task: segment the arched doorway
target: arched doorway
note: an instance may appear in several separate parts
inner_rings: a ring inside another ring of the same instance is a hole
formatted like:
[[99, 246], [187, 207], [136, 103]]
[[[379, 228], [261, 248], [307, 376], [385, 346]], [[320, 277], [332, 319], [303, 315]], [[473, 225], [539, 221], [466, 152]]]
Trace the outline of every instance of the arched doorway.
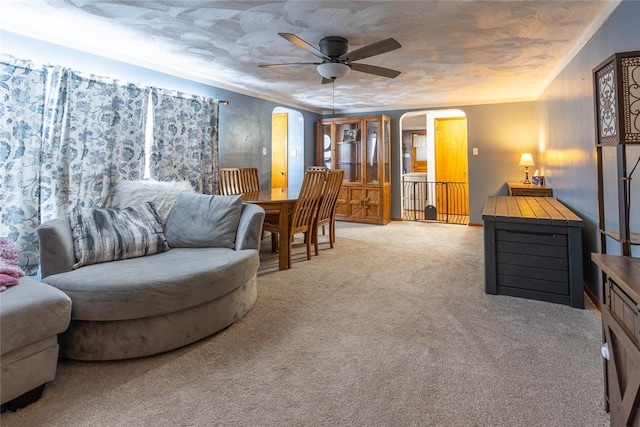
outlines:
[[468, 176], [468, 155], [466, 115], [463, 111], [455, 109], [431, 110], [407, 113], [400, 118], [400, 131], [401, 141], [399, 154], [402, 185], [402, 217], [406, 220], [433, 220], [453, 223], [468, 224], [469, 213]]
[[275, 188], [291, 186], [301, 186], [304, 175], [304, 124], [302, 114], [298, 111], [283, 107], [275, 107], [272, 113], [271, 168], [271, 187]]

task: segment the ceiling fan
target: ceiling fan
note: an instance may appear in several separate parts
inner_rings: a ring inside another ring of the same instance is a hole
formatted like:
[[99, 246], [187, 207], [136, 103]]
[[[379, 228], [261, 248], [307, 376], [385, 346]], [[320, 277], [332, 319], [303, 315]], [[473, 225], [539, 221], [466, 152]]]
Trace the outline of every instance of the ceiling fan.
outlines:
[[395, 79], [401, 72], [395, 70], [367, 64], [356, 63], [356, 61], [391, 51], [402, 47], [395, 39], [391, 38], [379, 41], [352, 51], [348, 53], [348, 40], [338, 36], [328, 36], [321, 39], [319, 45], [319, 50], [292, 33], [277, 33], [297, 47], [305, 50], [322, 60], [322, 62], [305, 62], [258, 65], [262, 68], [270, 68], [286, 66], [309, 65], [316, 65], [318, 73], [323, 77], [322, 84], [331, 83], [337, 78], [346, 76], [352, 70]]

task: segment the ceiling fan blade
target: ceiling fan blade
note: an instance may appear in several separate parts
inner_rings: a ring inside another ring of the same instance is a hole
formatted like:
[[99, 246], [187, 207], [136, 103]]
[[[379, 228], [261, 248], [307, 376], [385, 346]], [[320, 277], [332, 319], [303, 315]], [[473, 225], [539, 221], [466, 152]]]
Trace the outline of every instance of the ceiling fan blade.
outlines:
[[329, 84], [333, 82], [333, 79], [328, 79], [324, 77], [322, 79], [322, 84]]
[[377, 55], [397, 49], [401, 47], [400, 43], [393, 38], [389, 38], [363, 47], [347, 53], [338, 58], [342, 60], [347, 59], [350, 61], [354, 61], [366, 58]]
[[367, 73], [376, 75], [390, 78], [394, 78], [398, 76], [401, 72], [399, 71], [367, 64], [356, 63], [352, 63], [350, 66], [352, 70]]
[[330, 60], [332, 59], [313, 46], [309, 44], [295, 35], [291, 33], [277, 33], [282, 37], [289, 41], [297, 47], [303, 49], [312, 54], [323, 59]]
[[258, 65], [258, 67], [263, 68], [273, 68], [285, 66], [309, 65], [318, 65], [322, 63], [302, 62], [297, 62], [295, 63], [289, 63], [269, 64], [264, 64]]

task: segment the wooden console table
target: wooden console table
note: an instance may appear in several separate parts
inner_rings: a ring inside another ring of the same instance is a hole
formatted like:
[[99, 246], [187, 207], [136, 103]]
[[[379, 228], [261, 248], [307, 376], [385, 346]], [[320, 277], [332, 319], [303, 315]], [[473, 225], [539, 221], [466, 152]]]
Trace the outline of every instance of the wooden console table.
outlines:
[[526, 184], [522, 182], [518, 181], [508, 181], [507, 186], [508, 196], [532, 196], [551, 197], [553, 196], [553, 192], [552, 188], [544, 185], [540, 185]]
[[608, 351], [608, 358], [605, 358], [604, 371], [605, 405], [609, 411], [612, 426], [638, 425], [640, 421], [638, 412], [640, 385], [640, 320], [639, 316], [640, 306], [640, 259], [613, 255], [597, 254], [593, 253], [591, 257], [594, 263], [599, 266], [604, 276], [603, 303], [601, 313], [603, 332], [603, 340]]
[[582, 220], [556, 199], [551, 197], [520, 197], [490, 196], [486, 202], [482, 216], [484, 221], [485, 277], [485, 292], [489, 294], [501, 294], [569, 305], [578, 308], [584, 308], [582, 257]]

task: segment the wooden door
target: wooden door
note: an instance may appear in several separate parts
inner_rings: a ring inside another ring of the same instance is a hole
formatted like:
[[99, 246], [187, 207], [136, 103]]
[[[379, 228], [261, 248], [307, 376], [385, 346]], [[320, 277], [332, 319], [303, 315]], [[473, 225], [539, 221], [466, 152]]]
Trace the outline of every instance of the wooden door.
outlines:
[[438, 214], [469, 215], [468, 202], [468, 169], [467, 136], [467, 122], [465, 117], [435, 119], [435, 179], [437, 183], [448, 183], [446, 184], [436, 184], [436, 199]]
[[272, 134], [271, 149], [272, 153], [271, 168], [271, 188], [278, 188], [287, 187], [288, 183], [287, 172], [288, 168], [287, 157], [288, 127], [288, 113], [277, 113], [272, 115]]

